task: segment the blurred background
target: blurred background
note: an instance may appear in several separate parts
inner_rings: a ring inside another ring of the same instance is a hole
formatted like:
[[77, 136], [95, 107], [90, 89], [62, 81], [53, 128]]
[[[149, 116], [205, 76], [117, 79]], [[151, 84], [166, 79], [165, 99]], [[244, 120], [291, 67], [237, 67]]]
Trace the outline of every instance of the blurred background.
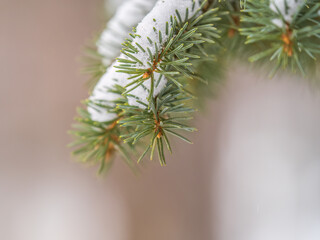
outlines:
[[87, 97], [85, 85], [86, 77], [79, 73], [82, 65], [79, 60], [85, 43], [105, 25], [105, 13], [112, 14], [120, 0], [106, 3], [101, 0], [0, 0], [0, 120], [0, 239], [7, 240], [193, 240], [320, 240], [320, 91], [309, 85], [305, 80], [289, 76], [279, 76], [271, 81], [261, 72], [236, 63], [231, 64], [227, 82], [221, 89], [218, 97], [209, 101], [205, 112], [198, 114], [195, 123], [199, 131], [192, 136], [194, 144], [176, 143], [175, 152], [168, 162], [168, 166], [161, 168], [157, 162], [147, 163], [140, 176], [134, 176], [121, 160], [117, 162], [107, 176], [98, 177], [95, 169], [77, 163], [66, 146], [72, 138], [67, 134], [81, 100]]

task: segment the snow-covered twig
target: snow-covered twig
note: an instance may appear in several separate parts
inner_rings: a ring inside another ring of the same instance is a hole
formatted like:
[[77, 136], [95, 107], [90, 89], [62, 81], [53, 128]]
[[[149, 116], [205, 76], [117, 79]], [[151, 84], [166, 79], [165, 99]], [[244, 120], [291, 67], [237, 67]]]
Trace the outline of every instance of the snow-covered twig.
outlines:
[[[200, 6], [199, 0], [158, 0], [155, 6], [150, 13], [146, 15], [144, 19], [139, 23], [136, 29], [135, 36], [131, 44], [136, 47], [137, 52], [133, 55], [141, 62], [135, 67], [139, 69], [147, 69], [151, 67], [149, 63], [154, 61], [150, 58], [150, 52], [153, 57], [157, 50], [155, 49], [161, 50], [170, 39], [168, 39], [169, 34], [167, 30], [167, 25], [171, 17], [175, 17], [178, 18], [178, 13], [180, 18], [184, 21], [193, 16], [199, 8]], [[129, 75], [125, 73], [119, 72], [117, 68], [114, 67], [120, 63], [116, 62], [109, 67], [109, 68], [96, 86], [90, 98], [92, 102], [113, 106], [112, 101], [120, 97], [116, 94], [108, 93], [107, 89], [111, 89], [113, 85], [117, 84], [124, 87], [131, 82], [128, 79]], [[145, 109], [149, 102], [148, 97], [150, 93], [151, 82], [151, 78], [149, 78], [141, 85], [131, 91], [128, 100], [129, 105], [136, 106]], [[116, 115], [112, 113], [108, 113], [105, 108], [97, 107], [93, 108], [89, 105], [88, 110], [91, 115], [92, 120], [102, 122], [114, 119]], [[167, 79], [161, 74], [154, 71], [153, 76], [155, 80], [155, 85], [153, 93], [154, 98], [166, 85]], [[125, 53], [122, 53], [119, 57], [119, 59], [129, 59]], [[151, 50], [149, 51], [142, 51], [138, 46]], [[162, 33], [160, 39], [159, 32]]]
[[128, 33], [132, 31], [132, 28], [136, 26], [153, 7], [156, 1], [157, 0], [126, 0], [117, 10], [115, 14], [107, 24], [106, 28], [102, 33], [97, 43], [98, 52], [103, 56], [103, 62], [105, 66], [109, 66], [119, 55], [122, 48], [121, 43], [128, 37]]

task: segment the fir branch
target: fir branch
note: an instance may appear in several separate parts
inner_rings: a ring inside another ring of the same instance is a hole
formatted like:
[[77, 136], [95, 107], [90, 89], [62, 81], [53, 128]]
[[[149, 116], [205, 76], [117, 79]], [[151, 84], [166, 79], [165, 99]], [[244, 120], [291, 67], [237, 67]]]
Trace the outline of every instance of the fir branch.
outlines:
[[172, 83], [167, 86], [157, 97], [152, 100], [150, 107], [151, 111], [134, 106], [130, 106], [127, 104], [119, 104], [117, 108], [122, 109], [124, 117], [119, 121], [120, 127], [126, 127], [130, 126], [135, 127], [135, 131], [129, 133], [121, 136], [125, 143], [135, 144], [147, 138], [149, 139], [146, 147], [138, 161], [139, 163], [150, 150], [150, 159], [153, 159], [155, 148], [157, 149], [160, 163], [162, 166], [166, 164], [165, 155], [163, 145], [165, 144], [169, 152], [173, 152], [172, 151], [168, 135], [172, 135], [181, 139], [189, 143], [191, 143], [188, 139], [181, 135], [175, 131], [185, 131], [192, 132], [196, 130], [182, 122], [192, 119], [191, 114], [194, 110], [187, 106], [187, 101], [193, 99], [185, 93], [181, 91], [176, 85]]
[[[249, 58], [251, 62], [268, 59], [275, 64], [271, 73], [271, 77], [280, 68], [285, 69], [290, 68], [294, 73], [298, 69], [303, 76], [309, 75], [313, 73], [317, 64], [315, 60], [319, 57], [320, 49], [320, 25], [318, 12], [320, 8], [320, 4], [313, 1], [308, 1], [297, 8], [290, 21], [286, 20], [288, 17], [283, 16], [281, 10], [274, 11], [269, 5], [269, 1], [258, 1], [248, 0], [241, 21], [251, 25], [240, 29], [241, 33], [247, 37], [246, 44], [264, 44], [264, 49]], [[283, 24], [279, 23], [281, 20]]]
[[[133, 168], [133, 163], [130, 159], [131, 153], [142, 146], [138, 163], [148, 155], [151, 160], [157, 152], [160, 165], [166, 165], [166, 153], [173, 151], [171, 144], [172, 139], [177, 138], [191, 144], [191, 141], [183, 135], [196, 130], [190, 125], [195, 109], [196, 99], [208, 95], [212, 85], [220, 85], [224, 70], [229, 66], [225, 62], [251, 54], [249, 61], [265, 63], [270, 61], [273, 66], [272, 75], [279, 69], [290, 69], [309, 76], [315, 70], [320, 52], [320, 28], [319, 13], [320, 5], [319, 1], [285, 0], [238, 0], [216, 1], [186, 0], [178, 3], [174, 1], [159, 0], [152, 10], [134, 30], [127, 38], [121, 51], [117, 50], [117, 57], [101, 77], [87, 103], [88, 109], [79, 111], [80, 117], [73, 133], [77, 137], [73, 145], [77, 148], [75, 152], [86, 162], [100, 162], [100, 169], [107, 169], [111, 166], [114, 153], [119, 152], [129, 166]], [[92, 64], [87, 69], [97, 77], [101, 75], [99, 65]], [[112, 49], [112, 44], [102, 44], [107, 48]], [[290, 7], [287, 1], [294, 2]]]
[[[73, 143], [69, 144], [69, 147], [76, 148], [72, 153], [79, 158], [81, 162], [88, 163], [97, 163], [100, 165], [99, 169], [99, 173], [109, 170], [114, 160], [114, 152], [119, 151], [124, 157], [125, 162], [132, 170], [136, 170], [132, 160], [129, 156], [129, 152], [132, 152], [133, 148], [132, 144], [123, 144], [119, 137], [120, 135], [132, 130], [132, 127], [119, 128], [117, 121], [121, 119], [120, 111], [109, 106], [95, 103], [94, 105], [100, 109], [104, 109], [106, 111], [113, 111], [118, 117], [110, 121], [102, 122], [93, 121], [91, 118], [89, 113], [86, 109], [78, 108], [78, 113], [79, 117], [76, 118], [77, 124], [72, 125], [74, 130], [68, 132], [76, 138]], [[120, 86], [116, 86], [114, 91], [119, 95], [124, 91]], [[116, 104], [120, 104], [124, 102], [124, 99], [118, 99], [113, 102]], [[84, 104], [88, 105], [92, 104], [89, 100]]]
[[[115, 149], [122, 149], [125, 143], [132, 147], [138, 143], [145, 143], [145, 139], [149, 138], [146, 148], [138, 162], [150, 151], [150, 158], [153, 159], [153, 154], [157, 150], [161, 166], [166, 164], [164, 146], [171, 152], [172, 150], [169, 139], [173, 136], [190, 143], [190, 141], [178, 132], [183, 131], [191, 132], [196, 130], [183, 122], [192, 118], [191, 114], [195, 108], [186, 105], [188, 100], [194, 98], [187, 89], [190, 83], [196, 81], [206, 82], [196, 71], [193, 66], [203, 53], [206, 46], [214, 43], [220, 37], [217, 28], [212, 24], [220, 20], [217, 8], [210, 8], [211, 2], [204, 1], [197, 7], [195, 2], [181, 12], [177, 8], [167, 20], [165, 27], [158, 29], [160, 19], [153, 19], [156, 25], [153, 29], [155, 36], [142, 35], [137, 30], [123, 45], [122, 53], [115, 63], [111, 66], [100, 80], [88, 102], [88, 111], [82, 110], [82, 117], [77, 120], [82, 124], [75, 126], [86, 131], [76, 131], [72, 133], [82, 140], [77, 140], [75, 145], [79, 147], [74, 153], [80, 154], [86, 162], [98, 158], [103, 168]], [[148, 94], [144, 96], [138, 93], [142, 91]], [[143, 36], [147, 41], [139, 41]], [[93, 119], [93, 113], [98, 116]], [[120, 141], [120, 135], [124, 142]], [[91, 133], [94, 137], [90, 138]]]

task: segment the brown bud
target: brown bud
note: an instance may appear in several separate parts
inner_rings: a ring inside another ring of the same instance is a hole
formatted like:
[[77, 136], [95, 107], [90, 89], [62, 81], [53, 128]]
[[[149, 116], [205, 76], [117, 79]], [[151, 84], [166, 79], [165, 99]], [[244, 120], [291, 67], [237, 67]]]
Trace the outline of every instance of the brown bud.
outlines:
[[146, 79], [150, 77], [150, 73], [149, 72], [145, 72], [143, 75], [143, 79]]

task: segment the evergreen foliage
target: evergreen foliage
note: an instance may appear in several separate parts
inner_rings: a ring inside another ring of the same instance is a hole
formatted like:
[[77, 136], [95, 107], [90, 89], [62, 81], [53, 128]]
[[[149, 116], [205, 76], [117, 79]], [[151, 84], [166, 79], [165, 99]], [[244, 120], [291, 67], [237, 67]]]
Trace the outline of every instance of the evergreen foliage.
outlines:
[[[113, 97], [100, 99], [91, 97], [86, 101], [87, 109], [81, 108], [72, 133], [76, 138], [72, 146], [77, 148], [74, 152], [84, 162], [100, 163], [100, 172], [110, 169], [116, 152], [120, 153], [125, 161], [133, 170], [136, 166], [135, 161], [140, 162], [148, 155], [151, 161], [156, 151], [161, 165], [166, 165], [166, 152], [172, 152], [171, 139], [177, 138], [191, 144], [191, 141], [184, 136], [184, 132], [192, 132], [196, 130], [190, 121], [196, 108], [196, 100], [211, 94], [211, 89], [222, 82], [228, 62], [235, 57], [242, 58], [250, 55], [249, 62], [259, 61], [264, 64], [271, 61], [272, 67], [271, 76], [280, 69], [288, 69], [308, 77], [315, 72], [320, 48], [319, 40], [320, 26], [319, 17], [320, 3], [315, 1], [306, 1], [299, 5], [289, 23], [278, 6], [282, 0], [278, 0], [275, 4], [277, 11], [270, 5], [272, 0], [249, 0], [245, 1], [235, 0], [218, 1], [212, 0], [199, 1], [193, 0], [185, 0], [194, 3], [188, 8], [175, 10], [174, 14], [165, 20], [165, 27], [162, 26], [159, 19], [154, 19], [153, 33], [142, 35], [135, 27], [123, 44], [123, 48], [112, 65], [102, 67], [102, 56], [93, 51], [96, 60], [88, 68], [95, 79], [102, 77], [100, 82], [108, 80], [101, 95]], [[107, 120], [97, 121], [92, 114], [107, 114]], [[148, 39], [145, 45], [143, 39]]]
[[[248, 0], [246, 3], [246, 8], [242, 12], [247, 13], [242, 16], [242, 22], [249, 23], [249, 26], [241, 29], [241, 33], [247, 37], [246, 44], [251, 44], [258, 43], [263, 46], [256, 53], [248, 59], [252, 62], [260, 60], [269, 60], [273, 62], [274, 67], [270, 75], [272, 75], [280, 68], [289, 68], [294, 72], [298, 71], [305, 76], [315, 69], [316, 65], [316, 60], [319, 56], [320, 50], [320, 30], [319, 13], [320, 3], [313, 1], [306, 1], [297, 8], [291, 22], [287, 21], [283, 16], [279, 8], [274, 11], [269, 7], [270, 3], [266, 0], [262, 1]], [[283, 22], [283, 24], [277, 24], [278, 21]], [[277, 18], [277, 22], [273, 21]]]

